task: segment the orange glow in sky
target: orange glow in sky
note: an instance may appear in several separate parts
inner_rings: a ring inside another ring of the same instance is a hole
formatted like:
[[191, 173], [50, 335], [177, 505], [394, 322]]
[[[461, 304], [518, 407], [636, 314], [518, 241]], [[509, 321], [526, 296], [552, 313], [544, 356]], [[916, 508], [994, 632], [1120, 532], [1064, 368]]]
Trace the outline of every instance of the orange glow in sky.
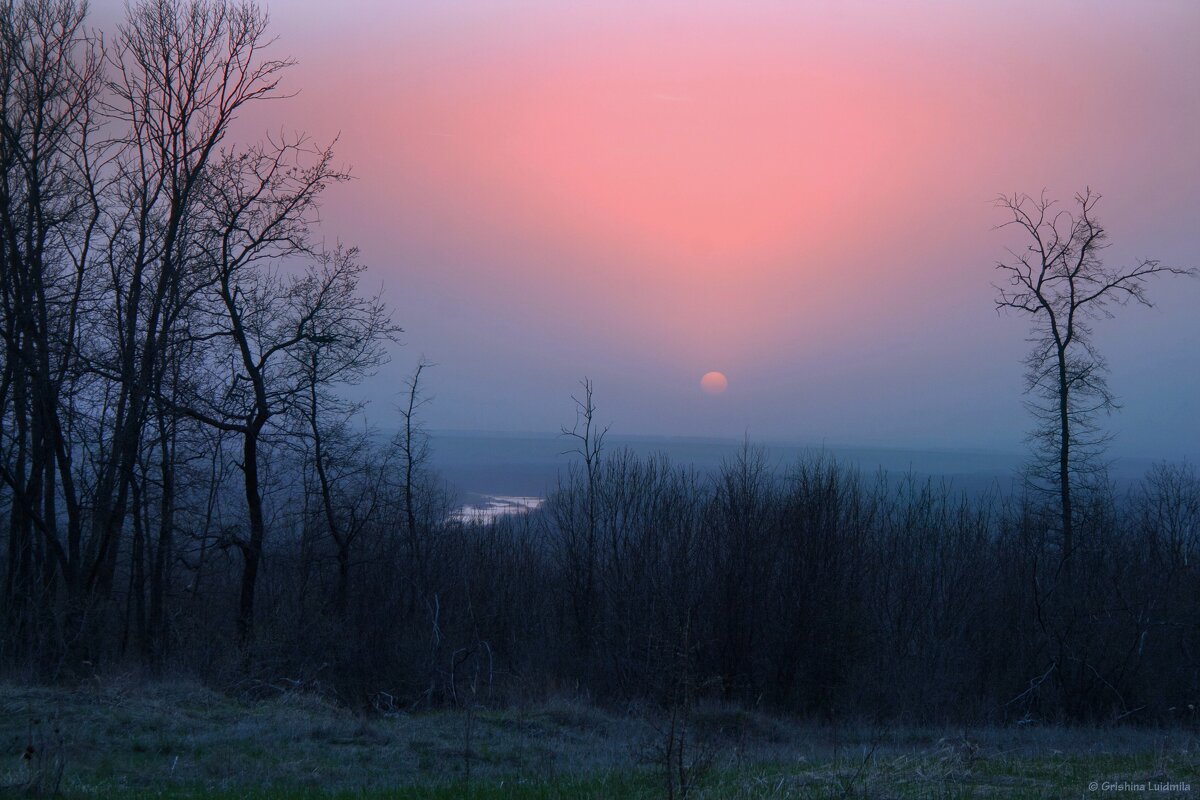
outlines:
[[477, 235], [497, 230], [505, 237], [566, 253], [550, 276], [541, 265], [516, 266], [508, 276], [539, 292], [589, 295], [598, 313], [622, 311], [631, 335], [661, 341], [664, 353], [683, 358], [745, 355], [766, 325], [801, 310], [812, 323], [828, 322], [844, 281], [830, 265], [847, 241], [886, 236], [885, 210], [919, 182], [921, 173], [939, 166], [938, 148], [955, 139], [950, 100], [937, 89], [915, 95], [915, 84], [939, 78], [922, 70], [896, 81], [879, 82], [875, 66], [826, 49], [810, 52], [786, 35], [739, 36], [714, 25], [664, 40], [658, 31], [588, 29], [572, 37], [531, 43], [529, 52], [510, 48], [465, 52], [442, 70], [416, 75], [383, 121], [401, 149], [400, 180], [418, 181], [451, 216], [469, 213]]
[[[589, 373], [611, 388], [635, 429], [653, 428], [710, 364], [737, 365], [743, 407], [737, 419], [696, 418], [687, 425], [741, 431], [760, 418], [779, 429], [793, 424], [803, 384], [808, 419], [836, 419], [853, 399], [879, 397], [878, 420], [892, 421], [900, 401], [950, 424], [936, 374], [971, 375], [985, 399], [1019, 378], [1022, 326], [999, 328], [991, 309], [990, 266], [1009, 242], [992, 230], [998, 219], [989, 202], [999, 192], [1047, 190], [1065, 199], [1089, 184], [1103, 192], [1117, 259], [1134, 253], [1180, 261], [1195, 253], [1194, 222], [1200, 212], [1200, 64], [1193, 45], [1200, 32], [1200, 6], [1194, 3], [1040, 2], [553, 3], [534, 0], [437, 4], [349, 2], [337, 6], [299, 0], [273, 7], [281, 50], [298, 56], [296, 124], [324, 138], [340, 132], [338, 153], [359, 179], [337, 191], [324, 210], [331, 231], [358, 245], [383, 276], [417, 348], [447, 366], [442, 372], [464, 397], [475, 382], [506, 386], [495, 416], [540, 406], [532, 397]], [[990, 415], [1022, 419], [1019, 397]], [[510, 380], [516, 363], [527, 363], [526, 382]]]

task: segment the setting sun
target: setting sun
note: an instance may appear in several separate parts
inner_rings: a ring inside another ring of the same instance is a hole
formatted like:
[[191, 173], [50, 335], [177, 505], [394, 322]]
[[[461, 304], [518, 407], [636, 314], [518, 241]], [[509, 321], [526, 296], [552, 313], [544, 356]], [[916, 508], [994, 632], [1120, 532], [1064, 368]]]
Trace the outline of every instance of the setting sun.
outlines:
[[701, 387], [706, 393], [713, 394], [719, 394], [725, 391], [728, 387], [728, 380], [724, 374], [718, 371], [711, 371], [702, 376], [700, 383]]

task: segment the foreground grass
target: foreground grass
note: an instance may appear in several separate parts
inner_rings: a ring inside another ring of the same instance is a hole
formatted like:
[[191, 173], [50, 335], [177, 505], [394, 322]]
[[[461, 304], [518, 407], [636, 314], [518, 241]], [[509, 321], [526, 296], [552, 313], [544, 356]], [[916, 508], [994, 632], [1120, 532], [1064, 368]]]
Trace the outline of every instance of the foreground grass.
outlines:
[[[75, 691], [0, 685], [0, 788], [0, 793], [21, 794], [38, 774], [55, 776], [65, 797], [200, 798], [263, 800], [278, 798], [369, 798], [550, 800], [664, 797], [665, 781], [654, 754], [662, 739], [651, 718], [610, 714], [579, 704], [563, 702], [522, 709], [478, 712], [472, 720], [470, 748], [466, 744], [466, 715], [458, 713], [361, 717], [311, 696], [293, 694], [248, 705], [190, 683], [91, 687]], [[1080, 728], [882, 729], [817, 726], [712, 706], [696, 711], [691, 755], [711, 765], [699, 778], [693, 798], [1022, 798], [1126, 796], [1182, 797], [1200, 794], [1200, 741], [1194, 731]], [[1148, 792], [1105, 790], [1103, 784], [1147, 785]], [[1190, 784], [1190, 789], [1155, 790], [1154, 784]], [[32, 743], [35, 755], [21, 759]]]

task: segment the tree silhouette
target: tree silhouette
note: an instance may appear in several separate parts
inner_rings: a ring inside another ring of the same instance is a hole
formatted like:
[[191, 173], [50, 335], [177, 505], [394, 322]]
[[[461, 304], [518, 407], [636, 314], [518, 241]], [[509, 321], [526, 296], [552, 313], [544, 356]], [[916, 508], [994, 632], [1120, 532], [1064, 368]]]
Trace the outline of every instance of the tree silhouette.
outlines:
[[1034, 457], [1030, 473], [1037, 485], [1058, 495], [1061, 532], [1061, 563], [1067, 564], [1075, 545], [1073, 491], [1104, 473], [1102, 456], [1109, 438], [1097, 418], [1119, 407], [1107, 384], [1107, 362], [1093, 345], [1092, 321], [1113, 316], [1112, 308], [1133, 301], [1150, 307], [1145, 291], [1148, 281], [1157, 274], [1190, 275], [1196, 271], [1162, 265], [1158, 260], [1144, 259], [1124, 268], [1112, 269], [1105, 265], [1102, 254], [1109, 245], [1106, 229], [1097, 220], [1095, 210], [1102, 196], [1089, 189], [1075, 196], [1075, 210], [1058, 209], [1044, 192], [1037, 199], [1025, 194], [998, 197], [995, 204], [1011, 217], [1000, 227], [1017, 226], [1027, 237], [1023, 251], [1008, 250], [1011, 258], [996, 265], [1006, 280], [997, 286], [996, 309], [1021, 312], [1032, 317], [1031, 349], [1025, 361], [1028, 405], [1036, 421], [1030, 437]]

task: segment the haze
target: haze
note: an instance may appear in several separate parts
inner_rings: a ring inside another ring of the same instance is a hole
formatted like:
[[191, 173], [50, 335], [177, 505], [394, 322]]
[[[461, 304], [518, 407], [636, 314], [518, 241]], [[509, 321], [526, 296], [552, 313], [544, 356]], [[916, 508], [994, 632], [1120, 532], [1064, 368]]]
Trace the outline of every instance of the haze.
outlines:
[[[255, 134], [283, 119], [323, 140], [340, 135], [338, 155], [358, 179], [331, 191], [323, 213], [325, 235], [359, 245], [406, 329], [406, 346], [366, 391], [375, 423], [390, 424], [394, 394], [421, 355], [433, 361], [427, 421], [434, 428], [549, 431], [572, 419], [571, 393], [585, 374], [594, 380], [601, 417], [624, 433], [751, 437], [873, 445], [1019, 449], [1028, 422], [1020, 389], [1027, 322], [993, 312], [993, 264], [1015, 240], [990, 202], [1000, 192], [1045, 190], [1065, 202], [1089, 185], [1105, 195], [1099, 214], [1112, 234], [1115, 263], [1143, 256], [1195, 267], [1200, 209], [1200, 67], [1200, 5], [1193, 3], [707, 3], [609, 4], [304, 2], [271, 5], [277, 50], [300, 60], [288, 79], [300, 96], [243, 121]], [[1116, 451], [1174, 459], [1199, 453], [1200, 282], [1177, 280], [1151, 286], [1155, 309], [1128, 308], [1096, 327], [1124, 410], [1112, 420]], [[700, 391], [699, 377], [712, 369], [728, 375], [729, 390], [715, 396]], [[113, 2], [97, 4], [98, 22], [120, 12]]]

